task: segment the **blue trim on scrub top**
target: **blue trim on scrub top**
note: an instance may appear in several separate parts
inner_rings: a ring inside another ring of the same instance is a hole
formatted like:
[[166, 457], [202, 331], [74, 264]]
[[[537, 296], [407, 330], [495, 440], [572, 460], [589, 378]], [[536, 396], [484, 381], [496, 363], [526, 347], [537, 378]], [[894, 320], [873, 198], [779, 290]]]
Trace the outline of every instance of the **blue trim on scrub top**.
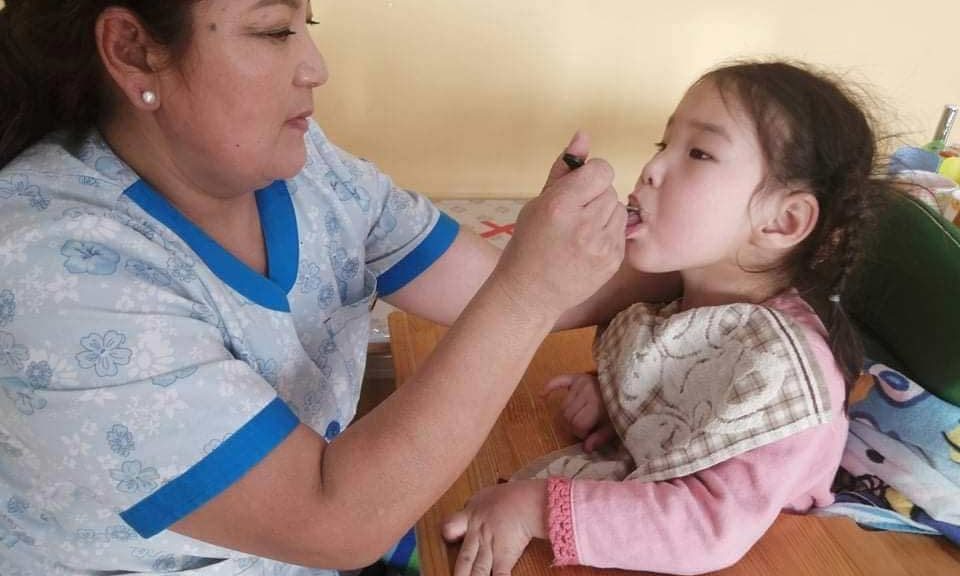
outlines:
[[161, 532], [199, 508], [239, 479], [287, 437], [300, 422], [283, 400], [276, 398], [262, 410], [209, 454], [178, 477], [162, 486], [152, 494], [120, 514], [121, 518], [143, 538], [149, 538]]
[[242, 262], [189, 220], [166, 199], [143, 180], [139, 180], [125, 190], [125, 194], [151, 216], [166, 226], [175, 233], [198, 255], [214, 274], [233, 289], [249, 300], [271, 310], [289, 312], [287, 295], [295, 283], [298, 270], [299, 254], [299, 237], [294, 207], [285, 183], [279, 180], [255, 193], [267, 255], [267, 276], [262, 275]]
[[433, 229], [427, 236], [415, 249], [393, 266], [378, 277], [378, 291], [380, 296], [387, 296], [399, 290], [422, 273], [446, 252], [455, 239], [459, 230], [459, 224], [449, 216], [442, 212]]
[[299, 259], [299, 237], [294, 206], [285, 183], [280, 180], [270, 186], [256, 192], [256, 196], [261, 222], [262, 231], [267, 251], [267, 274], [270, 279], [274, 280], [287, 295], [294, 286], [297, 278]]

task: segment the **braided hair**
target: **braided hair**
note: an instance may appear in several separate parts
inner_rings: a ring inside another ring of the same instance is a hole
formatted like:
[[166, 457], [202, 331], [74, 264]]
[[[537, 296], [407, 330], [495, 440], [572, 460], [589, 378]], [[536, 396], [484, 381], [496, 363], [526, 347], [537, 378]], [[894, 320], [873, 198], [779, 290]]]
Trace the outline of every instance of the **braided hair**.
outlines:
[[777, 267], [787, 283], [797, 288], [804, 297], [827, 305], [826, 322], [831, 350], [846, 381], [848, 393], [861, 370], [864, 358], [862, 344], [845, 311], [842, 300], [847, 284], [865, 251], [865, 241], [876, 220], [877, 208], [893, 186], [881, 175], [877, 142], [872, 121], [857, 96], [829, 74], [791, 63], [779, 62], [742, 62], [720, 67], [706, 73], [698, 82], [711, 81], [725, 97], [735, 97], [754, 122], [767, 167], [767, 183], [784, 185], [800, 183], [816, 197], [819, 205], [819, 217], [814, 229]]

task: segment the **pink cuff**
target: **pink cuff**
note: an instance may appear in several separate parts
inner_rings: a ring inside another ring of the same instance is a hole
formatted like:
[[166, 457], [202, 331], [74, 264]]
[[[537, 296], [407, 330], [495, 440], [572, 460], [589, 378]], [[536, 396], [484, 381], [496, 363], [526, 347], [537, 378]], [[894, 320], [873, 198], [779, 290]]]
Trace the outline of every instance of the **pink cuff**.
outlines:
[[573, 527], [572, 504], [572, 482], [569, 478], [550, 477], [547, 484], [548, 500], [548, 523], [549, 537], [555, 558], [554, 565], [558, 566], [575, 565], [579, 564]]

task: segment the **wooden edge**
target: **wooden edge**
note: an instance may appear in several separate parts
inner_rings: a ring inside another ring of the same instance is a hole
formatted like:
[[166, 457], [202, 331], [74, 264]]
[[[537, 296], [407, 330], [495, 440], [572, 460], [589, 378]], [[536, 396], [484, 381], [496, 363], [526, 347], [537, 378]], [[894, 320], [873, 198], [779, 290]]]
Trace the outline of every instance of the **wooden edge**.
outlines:
[[390, 343], [391, 353], [394, 365], [395, 377], [395, 384], [398, 388], [414, 372], [416, 365], [416, 359], [412, 357], [412, 349], [406, 346], [401, 347], [399, 342], [409, 341], [409, 317], [405, 312], [397, 311], [389, 314], [387, 319], [389, 332], [391, 334]]

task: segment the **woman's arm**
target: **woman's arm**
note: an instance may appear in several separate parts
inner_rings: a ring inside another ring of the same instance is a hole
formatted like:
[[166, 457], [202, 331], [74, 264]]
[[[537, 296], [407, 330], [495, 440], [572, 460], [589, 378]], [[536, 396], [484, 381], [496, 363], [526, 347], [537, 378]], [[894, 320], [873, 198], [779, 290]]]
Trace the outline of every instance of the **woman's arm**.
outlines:
[[[500, 255], [500, 250], [478, 235], [461, 228], [455, 240], [448, 250], [423, 273], [404, 287], [385, 299], [390, 304], [438, 323], [448, 325], [454, 321], [495, 267]], [[637, 271], [624, 263], [613, 277], [589, 298], [564, 312], [553, 330], [558, 330], [607, 323], [620, 311], [637, 302], [643, 301], [652, 302], [670, 300], [680, 294], [680, 279], [678, 274], [650, 274]]]
[[474, 233], [461, 227], [449, 248], [427, 269], [402, 288], [383, 299], [400, 309], [444, 325], [451, 325], [463, 311], [467, 304], [494, 270], [501, 254], [500, 249]]
[[296, 564], [329, 568], [348, 569], [369, 565], [404, 534], [467, 466], [494, 423], [539, 344], [553, 322], [550, 314], [535, 312], [536, 304], [515, 300], [492, 279], [480, 292], [419, 372], [382, 403], [329, 444], [303, 424], [242, 479], [173, 527], [174, 531], [219, 545]]
[[678, 273], [654, 274], [637, 271], [624, 262], [616, 274], [595, 293], [583, 302], [564, 312], [554, 329], [560, 330], [593, 325], [605, 325], [619, 312], [638, 302], [660, 302], [672, 300], [679, 297], [681, 293], [681, 280]]
[[[474, 233], [461, 228], [455, 241], [441, 257], [410, 283], [385, 299], [397, 307], [442, 324], [449, 325], [454, 321], [495, 267], [500, 256], [500, 250]], [[639, 301], [653, 302], [670, 300], [679, 296], [681, 287], [679, 274], [649, 274], [636, 271], [621, 261], [617, 273], [593, 293], [564, 312], [553, 329], [558, 330], [608, 323], [616, 313]], [[545, 189], [570, 173], [571, 169], [560, 157], [555, 161], [546, 180]], [[579, 132], [566, 151], [585, 158], [589, 150], [589, 137]], [[517, 223], [514, 236], [523, 234], [523, 228], [533, 222]], [[586, 282], [587, 278], [579, 278], [578, 282]], [[585, 270], [586, 275], [597, 271]]]
[[370, 563], [401, 536], [452, 483], [476, 453], [511, 394], [537, 347], [565, 309], [585, 298], [613, 274], [622, 259], [625, 213], [610, 185], [613, 170], [603, 161], [594, 161], [560, 179], [524, 208], [519, 221], [523, 224], [499, 262], [421, 370], [391, 397], [329, 444], [302, 425], [243, 478], [173, 526], [175, 531], [219, 545], [298, 564], [337, 568], [359, 567]]

